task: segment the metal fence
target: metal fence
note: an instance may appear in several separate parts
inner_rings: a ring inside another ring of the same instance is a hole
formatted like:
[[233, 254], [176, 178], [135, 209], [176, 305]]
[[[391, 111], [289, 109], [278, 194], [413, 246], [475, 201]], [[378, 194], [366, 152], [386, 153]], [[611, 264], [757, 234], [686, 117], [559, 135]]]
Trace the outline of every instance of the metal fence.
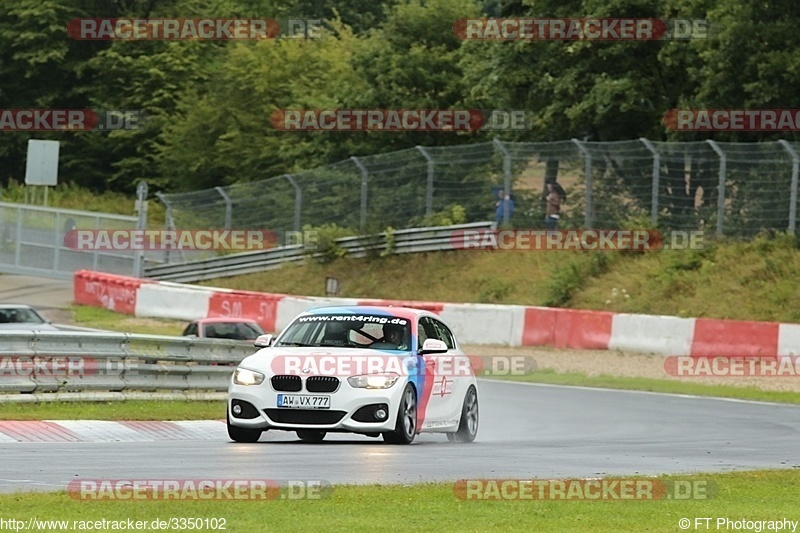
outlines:
[[[144, 270], [145, 277], [167, 281], [189, 283], [257, 272], [278, 268], [287, 263], [302, 261], [309, 257], [322, 258], [325, 254], [299, 244], [259, 251], [248, 252], [194, 261], [149, 266]], [[399, 230], [388, 235], [384, 232], [380, 234], [336, 239], [334, 244], [346, 253], [348, 257], [365, 257], [369, 252], [400, 254], [451, 250], [463, 247], [464, 239], [463, 230], [485, 230], [491, 227], [490, 221], [442, 227], [436, 227]]]
[[69, 229], [110, 230], [120, 229], [132, 230], [137, 228], [138, 218], [134, 217], [0, 202], [0, 272], [19, 274], [39, 275], [58, 278], [71, 279], [74, 270], [87, 269], [126, 275], [136, 275], [141, 272], [142, 254], [131, 251], [78, 250], [64, 241]]
[[167, 224], [174, 228], [269, 229], [278, 233], [301, 230], [304, 225], [336, 224], [363, 233], [379, 231], [387, 227], [404, 228], [439, 224], [434, 218], [452, 216], [453, 205], [463, 207], [466, 222], [494, 220], [498, 191], [509, 191], [517, 206], [509, 223], [518, 227], [544, 227], [544, 181], [556, 180], [568, 191], [562, 214], [562, 227], [616, 228], [634, 218], [667, 229], [699, 229], [719, 235], [747, 237], [764, 230], [795, 230], [800, 143], [781, 141], [765, 143], [661, 142], [644, 139], [615, 142], [585, 142], [576, 139], [544, 143], [494, 142], [442, 147], [420, 147], [365, 157], [354, 157], [337, 163], [305, 171], [201, 191], [158, 195], [167, 208]]
[[204, 399], [211, 397], [207, 393], [221, 393], [227, 390], [232, 372], [240, 360], [258, 351], [250, 342], [216, 339], [205, 339], [105, 332], [0, 331], [0, 355], [4, 370], [0, 375], [0, 403], [58, 400], [120, 400], [138, 397]]

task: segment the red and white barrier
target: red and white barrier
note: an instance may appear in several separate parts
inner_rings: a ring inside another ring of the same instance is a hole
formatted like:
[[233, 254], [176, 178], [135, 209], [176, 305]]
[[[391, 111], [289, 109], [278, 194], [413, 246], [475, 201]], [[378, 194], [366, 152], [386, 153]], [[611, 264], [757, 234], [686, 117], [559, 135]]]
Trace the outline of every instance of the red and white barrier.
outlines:
[[437, 313], [452, 326], [457, 337], [464, 344], [524, 346], [552, 346], [560, 348], [615, 350], [649, 353], [661, 355], [706, 356], [714, 355], [771, 356], [800, 355], [800, 324], [659, 316], [510, 305], [472, 304], [291, 296], [144, 280], [88, 271], [75, 272], [75, 302], [104, 308], [141, 317], [170, 318], [189, 321], [209, 317], [251, 318], [257, 320], [266, 331], [282, 331], [299, 312], [320, 306], [387, 305], [421, 308]]

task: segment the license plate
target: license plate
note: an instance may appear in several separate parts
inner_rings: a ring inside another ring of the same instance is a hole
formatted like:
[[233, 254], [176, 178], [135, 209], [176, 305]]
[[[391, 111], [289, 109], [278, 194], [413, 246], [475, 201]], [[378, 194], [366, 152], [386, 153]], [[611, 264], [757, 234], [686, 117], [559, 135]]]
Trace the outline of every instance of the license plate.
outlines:
[[278, 394], [277, 401], [277, 407], [307, 409], [330, 409], [330, 396], [295, 395]]

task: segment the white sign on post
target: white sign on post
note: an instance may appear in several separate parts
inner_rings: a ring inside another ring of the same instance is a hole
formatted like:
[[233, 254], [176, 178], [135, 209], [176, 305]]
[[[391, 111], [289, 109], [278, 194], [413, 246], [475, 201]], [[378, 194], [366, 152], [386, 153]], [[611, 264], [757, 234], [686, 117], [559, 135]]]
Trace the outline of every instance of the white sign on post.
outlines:
[[29, 140], [28, 145], [25, 184], [30, 185], [57, 186], [57, 181], [59, 154], [59, 141], [37, 140]]

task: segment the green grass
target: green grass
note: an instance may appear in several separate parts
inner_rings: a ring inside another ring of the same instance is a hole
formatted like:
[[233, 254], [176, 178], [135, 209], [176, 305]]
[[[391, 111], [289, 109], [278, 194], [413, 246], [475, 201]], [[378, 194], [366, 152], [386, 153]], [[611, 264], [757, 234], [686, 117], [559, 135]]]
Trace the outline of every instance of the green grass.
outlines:
[[374, 259], [343, 259], [327, 264], [308, 263], [285, 266], [276, 270], [209, 281], [206, 285], [267, 292], [324, 296], [326, 277], [340, 279], [342, 297], [538, 305], [637, 313], [770, 321], [800, 322], [800, 255], [795, 237], [779, 236], [773, 238], [761, 237], [749, 242], [707, 242], [704, 251], [675, 250], [623, 255], [613, 252], [593, 252], [457, 251], [393, 256]]
[[138, 319], [131, 316], [113, 312], [106, 309], [81, 305], [72, 305], [70, 309], [74, 325], [84, 327], [102, 329], [132, 333], [175, 336], [182, 333], [188, 322], [165, 319]]
[[[226, 531], [239, 532], [264, 531], [462, 531], [679, 531], [678, 523], [681, 518], [710, 517], [728, 517], [733, 520], [798, 520], [796, 492], [800, 491], [800, 471], [780, 470], [711, 474], [696, 474], [664, 477], [663, 480], [703, 480], [716, 487], [714, 497], [705, 499], [640, 501], [497, 501], [463, 500], [456, 497], [452, 483], [423, 484], [412, 486], [334, 486], [327, 497], [317, 500], [223, 501], [219, 500], [181, 501], [84, 501], [72, 498], [65, 493], [20, 493], [0, 495], [3, 518], [51, 520], [147, 520], [185, 517], [226, 519]], [[717, 530], [715, 521], [708, 530]]]
[[226, 401], [176, 401], [130, 400], [125, 401], [91, 402], [45, 402], [32, 404], [0, 403], [0, 419], [5, 420], [138, 420], [142, 421], [153, 420], [158, 421], [181, 420], [220, 420], [225, 418]]
[[800, 403], [800, 393], [793, 392], [765, 390], [754, 387], [744, 387], [724, 385], [709, 385], [673, 380], [631, 377], [622, 377], [609, 375], [591, 376], [578, 372], [556, 372], [551, 369], [544, 368], [530, 374], [514, 376], [500, 376], [493, 378], [514, 381], [559, 385], [578, 386], [623, 390], [630, 390], [737, 399], [782, 403]]

